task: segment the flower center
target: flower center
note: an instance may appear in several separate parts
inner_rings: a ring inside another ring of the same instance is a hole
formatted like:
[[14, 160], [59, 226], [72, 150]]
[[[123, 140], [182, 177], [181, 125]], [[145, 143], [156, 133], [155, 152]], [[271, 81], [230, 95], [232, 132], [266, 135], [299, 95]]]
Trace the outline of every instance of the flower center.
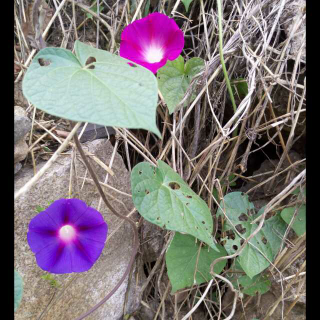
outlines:
[[147, 62], [152, 63], [160, 62], [163, 57], [163, 52], [161, 47], [158, 47], [152, 46], [148, 48], [145, 53], [145, 57], [147, 61]]
[[59, 235], [62, 240], [68, 241], [74, 238], [75, 234], [76, 233], [74, 228], [73, 227], [69, 225], [64, 225], [59, 231]]

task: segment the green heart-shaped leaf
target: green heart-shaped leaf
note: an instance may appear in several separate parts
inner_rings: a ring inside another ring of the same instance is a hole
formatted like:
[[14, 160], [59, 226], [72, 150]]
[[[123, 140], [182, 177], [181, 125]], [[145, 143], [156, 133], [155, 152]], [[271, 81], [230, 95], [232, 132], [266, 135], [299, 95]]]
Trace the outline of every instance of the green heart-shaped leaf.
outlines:
[[[168, 60], [165, 66], [160, 69], [157, 74], [159, 89], [166, 103], [171, 115], [175, 110], [176, 108], [183, 98], [194, 76], [200, 72], [204, 68], [204, 63], [203, 59], [199, 58], [192, 58], [184, 65], [184, 60], [182, 56], [179, 56], [176, 60], [172, 61]], [[191, 94], [191, 101], [195, 99], [195, 94]], [[186, 106], [188, 101], [183, 104]]]
[[22, 278], [19, 273], [15, 270], [14, 271], [14, 310], [15, 312], [18, 308], [22, 299], [23, 289], [23, 282]]
[[[176, 232], [168, 248], [166, 255], [166, 263], [168, 274], [172, 287], [171, 293], [177, 292], [177, 290], [193, 286], [195, 284], [200, 284], [209, 281], [212, 277], [210, 273], [210, 265], [217, 258], [228, 255], [226, 251], [222, 246], [218, 245], [220, 252], [213, 250], [209, 247], [200, 247], [200, 242], [190, 235], [186, 235]], [[224, 260], [217, 263], [214, 267], [214, 272], [219, 274], [226, 265], [227, 260]]]
[[[247, 275], [251, 278], [260, 273], [270, 265], [269, 261], [273, 261], [280, 248], [282, 237], [285, 233], [286, 227], [279, 214], [278, 214], [265, 221], [263, 228], [253, 237], [245, 247], [237, 259], [239, 263]], [[264, 208], [261, 208], [258, 214], [250, 214], [250, 211], [254, 209], [253, 204], [248, 200], [248, 196], [239, 192], [231, 192], [224, 197], [223, 201], [220, 202], [220, 206], [225, 212], [227, 216], [234, 226], [234, 228], [227, 220], [224, 225], [224, 231], [233, 230], [234, 236], [226, 239], [225, 248], [230, 255], [235, 253], [241, 246], [243, 240], [235, 230], [235, 226], [245, 240], [247, 238], [259, 227], [257, 223], [253, 223], [251, 222], [264, 212]], [[217, 212], [217, 216], [224, 216], [224, 212], [219, 208]], [[260, 250], [265, 256], [265, 257], [258, 251]]]
[[96, 49], [76, 40], [75, 47], [75, 55], [70, 51], [60, 48], [45, 48], [38, 53], [33, 60], [23, 80], [23, 92], [26, 97], [35, 107], [53, 115], [75, 121], [88, 122], [102, 125], [129, 128], [142, 128], [152, 131], [160, 137], [160, 133], [155, 123], [158, 91], [156, 78], [151, 71], [138, 65], [130, 66], [127, 60], [103, 50]]
[[173, 169], [162, 161], [158, 159], [158, 167], [154, 167], [148, 163], [144, 162], [137, 164], [133, 169], [131, 175], [131, 180], [132, 198], [135, 206], [141, 215], [150, 222], [164, 228], [189, 234], [206, 243], [215, 250], [219, 251], [212, 237], [213, 223], [211, 213], [205, 201], [200, 198], [183, 180]]
[[[292, 228], [298, 236], [302, 236], [306, 231], [306, 206], [302, 205], [299, 209], [294, 221], [292, 225], [291, 224]], [[295, 213], [296, 208], [294, 207], [288, 207], [290, 208], [286, 208], [281, 211], [281, 216], [284, 221], [289, 225]]]
[[189, 8], [189, 7], [192, 1], [193, 0], [182, 0], [183, 5], [184, 4], [186, 11], [187, 13]]
[[240, 289], [242, 293], [252, 296], [254, 296], [258, 293], [262, 295], [268, 291], [270, 291], [269, 290], [271, 286], [271, 282], [266, 275], [257, 275], [255, 276], [251, 279], [249, 276], [245, 275], [240, 276], [239, 278], [236, 273], [234, 277], [229, 277], [236, 289]]

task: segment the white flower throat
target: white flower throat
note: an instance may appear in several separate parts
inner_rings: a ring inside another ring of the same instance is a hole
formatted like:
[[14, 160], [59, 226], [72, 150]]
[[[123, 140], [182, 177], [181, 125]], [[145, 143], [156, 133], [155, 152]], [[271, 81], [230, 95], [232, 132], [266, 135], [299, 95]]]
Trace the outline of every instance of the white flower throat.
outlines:
[[75, 230], [72, 226], [68, 225], [64, 225], [59, 231], [59, 236], [64, 240], [71, 240], [75, 235]]
[[163, 51], [161, 47], [157, 46], [151, 46], [146, 50], [145, 55], [145, 59], [150, 63], [156, 63], [162, 60], [163, 56]]

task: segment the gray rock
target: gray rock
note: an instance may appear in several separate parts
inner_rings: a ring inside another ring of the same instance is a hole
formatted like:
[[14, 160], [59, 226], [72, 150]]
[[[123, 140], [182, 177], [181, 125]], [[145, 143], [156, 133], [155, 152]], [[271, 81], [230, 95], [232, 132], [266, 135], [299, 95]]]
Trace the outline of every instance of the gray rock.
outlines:
[[[67, 155], [61, 155], [57, 160], [30, 191], [24, 194], [15, 201], [15, 215], [14, 219], [15, 231], [15, 267], [24, 279], [24, 295], [20, 306], [15, 315], [15, 320], [37, 319], [48, 306], [41, 320], [73, 320], [80, 316], [103, 299], [114, 287], [122, 276], [128, 264], [132, 250], [133, 231], [130, 225], [116, 217], [102, 204], [100, 211], [109, 227], [107, 242], [101, 256], [94, 266], [87, 272], [75, 274], [54, 275], [55, 279], [61, 283], [61, 287], [56, 289], [40, 276], [48, 274], [37, 266], [35, 258], [28, 245], [27, 240], [28, 223], [36, 214], [36, 206], [48, 207], [48, 201], [68, 197], [71, 162], [71, 157]], [[73, 196], [85, 201], [88, 205], [97, 208], [99, 197], [93, 184], [86, 181], [82, 187], [83, 178], [87, 173], [81, 161], [76, 157], [74, 170], [75, 176], [72, 180]], [[123, 306], [128, 283], [127, 278], [116, 293], [102, 306], [86, 319], [102, 320], [116, 320], [121, 318], [123, 313]], [[112, 168], [115, 174], [113, 177], [109, 175], [108, 184], [121, 191], [130, 194], [130, 176], [120, 156], [116, 154]], [[96, 140], [82, 146], [105, 163], [109, 164], [113, 150], [111, 143], [104, 140]], [[108, 189], [106, 193], [109, 200], [116, 210], [122, 214], [127, 214], [134, 208], [131, 198]], [[128, 300], [126, 313], [137, 307], [137, 296], [139, 289], [136, 284], [134, 271], [130, 287]], [[24, 167], [15, 177], [15, 190], [20, 189], [33, 175], [32, 168]], [[99, 165], [92, 163], [100, 181], [104, 181], [106, 173]], [[37, 165], [37, 170], [40, 170], [44, 163]]]
[[30, 130], [31, 128], [31, 121], [29, 118], [21, 116], [15, 115], [14, 120], [14, 144], [15, 144], [23, 139]]
[[29, 150], [27, 143], [23, 140], [22, 140], [15, 144], [14, 149], [14, 162], [15, 164], [25, 159], [28, 153], [28, 148]]
[[[28, 146], [26, 142], [25, 141], [26, 136], [30, 130], [31, 128], [31, 121], [27, 116], [26, 112], [22, 107], [16, 106], [14, 108], [14, 162], [15, 164], [25, 159], [27, 155], [28, 151]], [[15, 166], [15, 170], [16, 172], [16, 168]]]
[[15, 164], [14, 167], [14, 174], [18, 173], [22, 167], [21, 163], [19, 162]]

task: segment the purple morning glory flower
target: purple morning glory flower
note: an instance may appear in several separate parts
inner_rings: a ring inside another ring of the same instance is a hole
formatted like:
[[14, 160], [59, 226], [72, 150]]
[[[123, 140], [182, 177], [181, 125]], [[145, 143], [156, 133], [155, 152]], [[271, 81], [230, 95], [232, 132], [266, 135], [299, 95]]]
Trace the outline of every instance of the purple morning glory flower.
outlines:
[[175, 21], [163, 14], [157, 12], [148, 15], [147, 17], [137, 20], [125, 27], [121, 35], [120, 52], [120, 56], [145, 67], [154, 73], [160, 68], [166, 64], [167, 60], [174, 60], [178, 58], [184, 46], [184, 37], [183, 33], [179, 28]]
[[78, 199], [60, 199], [51, 204], [47, 209], [41, 212], [30, 221], [27, 237], [28, 242], [31, 249], [35, 254], [37, 263], [40, 268], [51, 273], [60, 274], [76, 272], [83, 272], [89, 270], [98, 259], [104, 247], [107, 236], [108, 227], [100, 213], [93, 208], [87, 206], [86, 203]]

